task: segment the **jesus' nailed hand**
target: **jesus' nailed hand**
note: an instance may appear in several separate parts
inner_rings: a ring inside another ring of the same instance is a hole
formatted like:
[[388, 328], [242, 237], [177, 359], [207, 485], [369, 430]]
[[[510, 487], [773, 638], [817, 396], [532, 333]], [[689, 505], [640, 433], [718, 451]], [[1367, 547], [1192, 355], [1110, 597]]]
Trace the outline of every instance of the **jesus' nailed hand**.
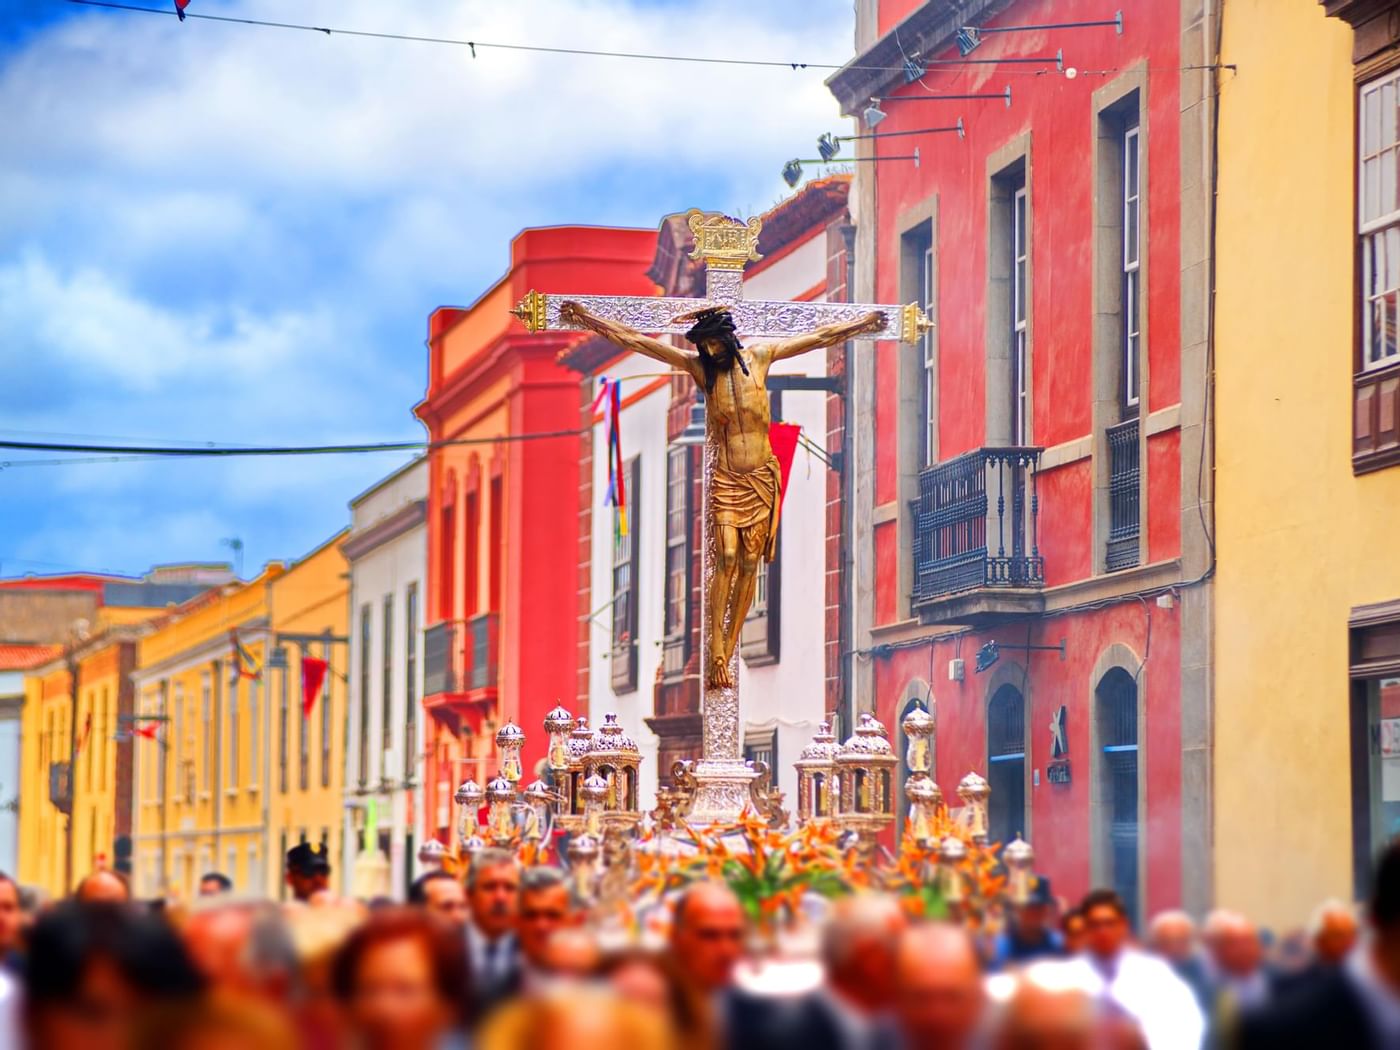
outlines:
[[731, 313], [723, 307], [703, 308], [676, 320], [694, 320], [685, 338], [697, 348], [689, 351], [645, 335], [625, 325], [592, 315], [575, 301], [561, 303], [560, 318], [564, 323], [594, 331], [619, 347], [647, 356], [692, 376], [705, 393], [707, 436], [717, 451], [708, 496], [715, 537], [716, 564], [708, 595], [706, 689], [733, 687], [731, 664], [740, 631], [753, 598], [760, 556], [771, 561], [776, 548], [781, 489], [781, 472], [769, 442], [770, 404], [766, 383], [772, 362], [882, 331], [888, 318], [877, 310], [854, 322], [822, 326], [802, 335], [745, 346], [738, 341]]

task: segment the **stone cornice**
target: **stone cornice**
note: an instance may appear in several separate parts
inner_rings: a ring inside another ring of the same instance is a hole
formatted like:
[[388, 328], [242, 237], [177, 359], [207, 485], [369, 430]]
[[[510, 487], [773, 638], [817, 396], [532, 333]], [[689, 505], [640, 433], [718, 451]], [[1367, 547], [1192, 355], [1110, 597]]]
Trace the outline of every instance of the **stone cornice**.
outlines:
[[956, 32], [962, 26], [979, 24], [1008, 7], [1015, 0], [929, 0], [826, 80], [826, 84], [840, 104], [843, 114], [850, 116], [858, 114], [872, 97], [882, 97], [905, 83], [901, 67], [906, 55], [934, 56], [952, 46]]
[[342, 543], [341, 550], [348, 561], [354, 561], [423, 523], [426, 519], [426, 500], [420, 498], [400, 508], [392, 514], [376, 522], [364, 530], [349, 537]]

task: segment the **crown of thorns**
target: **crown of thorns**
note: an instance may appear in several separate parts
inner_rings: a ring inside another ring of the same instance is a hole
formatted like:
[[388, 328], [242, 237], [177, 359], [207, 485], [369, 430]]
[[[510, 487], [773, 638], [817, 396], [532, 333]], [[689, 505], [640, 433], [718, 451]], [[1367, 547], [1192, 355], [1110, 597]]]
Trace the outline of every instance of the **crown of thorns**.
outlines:
[[[736, 330], [733, 318], [729, 309], [722, 307], [706, 307], [676, 317], [675, 322], [694, 321], [693, 326], [684, 334], [687, 340], [697, 345], [706, 340], [735, 335]], [[736, 338], [735, 345], [739, 345]]]

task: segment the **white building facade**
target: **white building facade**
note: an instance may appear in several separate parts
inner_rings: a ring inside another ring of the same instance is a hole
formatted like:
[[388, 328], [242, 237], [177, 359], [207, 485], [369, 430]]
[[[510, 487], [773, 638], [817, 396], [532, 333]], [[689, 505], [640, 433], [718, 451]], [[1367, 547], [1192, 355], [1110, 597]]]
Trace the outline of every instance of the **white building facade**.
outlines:
[[[596, 343], [567, 353], [564, 360], [585, 373], [584, 404], [588, 408], [605, 378], [619, 382], [621, 470], [626, 490], [628, 534], [619, 536], [617, 509], [608, 501], [611, 422], [605, 402], [592, 416], [591, 447], [585, 446], [582, 479], [581, 620], [579, 665], [582, 692], [575, 706], [597, 727], [606, 713], [615, 712], [643, 754], [639, 794], [643, 808], [651, 808], [658, 783], [667, 781], [674, 760], [699, 756], [699, 582], [700, 448], [676, 441], [690, 415], [691, 381], [673, 378], [655, 361], [632, 354], [614, 354]], [[739, 679], [745, 755], [768, 763], [791, 808], [797, 798], [793, 763], [827, 714], [827, 597], [828, 393], [822, 390], [785, 390], [773, 394], [773, 419], [800, 425], [802, 434], [784, 495], [777, 558], [765, 568], [740, 643]], [[828, 296], [829, 229], [844, 211], [845, 185], [826, 184], [788, 199], [764, 217], [763, 259], [749, 264], [745, 279], [745, 297], [823, 302]], [[666, 220], [652, 274], [664, 294], [697, 295], [702, 274], [680, 259], [688, 250], [682, 225]], [[820, 351], [776, 363], [770, 376], [825, 377], [828, 355]]]
[[423, 715], [422, 704], [424, 674], [423, 633], [427, 547], [426, 515], [427, 463], [420, 457], [350, 501], [352, 525], [342, 549], [350, 565], [350, 676], [345, 783], [345, 825], [343, 865], [349, 888], [354, 879], [373, 872], [380, 885], [359, 887], [363, 892], [388, 894], [402, 900], [417, 871], [416, 851], [422, 840]]

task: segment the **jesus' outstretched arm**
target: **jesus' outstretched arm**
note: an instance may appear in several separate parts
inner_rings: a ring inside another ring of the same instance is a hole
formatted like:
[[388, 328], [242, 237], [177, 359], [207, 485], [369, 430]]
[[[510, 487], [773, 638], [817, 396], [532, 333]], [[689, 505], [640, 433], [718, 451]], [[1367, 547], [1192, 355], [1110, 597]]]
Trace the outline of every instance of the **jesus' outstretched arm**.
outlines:
[[873, 311], [857, 321], [821, 326], [811, 331], [773, 344], [771, 354], [773, 360], [779, 360], [815, 350], [835, 346], [852, 338], [881, 331], [885, 327], [887, 319], [884, 311]]
[[560, 319], [565, 323], [593, 331], [621, 348], [655, 359], [694, 376], [696, 372], [695, 355], [667, 343], [645, 335], [625, 325], [593, 315], [575, 301], [565, 301], [560, 307]]

